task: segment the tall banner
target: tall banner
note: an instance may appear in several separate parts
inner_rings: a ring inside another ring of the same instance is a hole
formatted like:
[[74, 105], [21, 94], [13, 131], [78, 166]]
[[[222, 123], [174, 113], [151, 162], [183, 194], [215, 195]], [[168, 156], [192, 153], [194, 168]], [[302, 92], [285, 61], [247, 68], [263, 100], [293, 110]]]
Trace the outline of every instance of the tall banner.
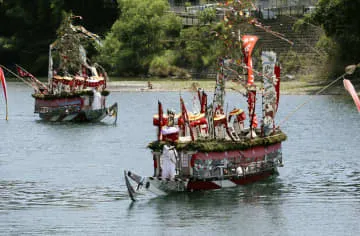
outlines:
[[181, 110], [182, 117], [184, 122], [185, 127], [187, 125], [190, 131], [190, 133], [192, 141], [194, 141], [194, 137], [189, 121], [187, 110], [186, 108], [183, 100], [181, 96], [180, 98]]
[[203, 89], [198, 89], [198, 96], [200, 103], [200, 113], [205, 113], [207, 108], [207, 95]]
[[350, 81], [346, 79], [343, 80], [343, 81], [345, 89], [347, 90], [352, 97], [354, 101], [359, 112], [360, 112], [360, 100], [355, 90], [355, 89]]
[[250, 123], [251, 137], [252, 139], [252, 130], [257, 127], [257, 123], [255, 111], [256, 101], [256, 86], [254, 85], [248, 88], [248, 99], [249, 117]]
[[48, 64], [48, 84], [50, 91], [53, 91], [53, 86], [52, 82], [54, 81], [52, 81], [54, 74], [53, 69], [53, 65], [52, 50], [54, 45], [52, 44], [51, 43], [49, 47]]
[[280, 80], [281, 68], [279, 63], [276, 63], [275, 66], [274, 70], [276, 81], [275, 85], [276, 97], [276, 111], [277, 113], [279, 103], [280, 93]]
[[163, 122], [163, 112], [162, 105], [160, 101], [158, 101], [158, 117], [159, 121], [158, 128], [158, 139], [160, 142], [161, 138], [161, 133]]
[[272, 51], [263, 51], [261, 57], [262, 61], [263, 77], [264, 90], [263, 93], [263, 132], [265, 136], [270, 135], [275, 126], [274, 120], [277, 108], [278, 97], [276, 90], [276, 86], [279, 85], [275, 73], [276, 53]]
[[249, 117], [250, 121], [251, 137], [252, 139], [252, 131], [254, 127], [255, 112], [256, 92], [256, 87], [254, 84], [254, 78], [252, 60], [251, 54], [259, 37], [250, 35], [243, 35], [241, 41], [242, 39], [242, 50], [244, 57], [244, 63], [246, 64], [248, 75], [247, 86], [248, 84], [248, 99]]
[[1, 67], [0, 68], [0, 79], [3, 89], [6, 105], [6, 120], [8, 120], [8, 108], [7, 93], [7, 88], [5, 76], [3, 71]]
[[221, 59], [218, 66], [219, 66], [217, 75], [216, 80], [215, 90], [213, 100], [213, 112], [215, 115], [216, 111], [223, 113], [224, 104], [225, 88], [225, 76], [223, 67], [224, 61]]
[[256, 36], [248, 35], [244, 35], [242, 38], [242, 49], [244, 57], [244, 63], [246, 64], [248, 71], [248, 80], [247, 84], [251, 86], [254, 82], [254, 77], [252, 65], [252, 60], [251, 55], [254, 47], [258, 39], [258, 37]]

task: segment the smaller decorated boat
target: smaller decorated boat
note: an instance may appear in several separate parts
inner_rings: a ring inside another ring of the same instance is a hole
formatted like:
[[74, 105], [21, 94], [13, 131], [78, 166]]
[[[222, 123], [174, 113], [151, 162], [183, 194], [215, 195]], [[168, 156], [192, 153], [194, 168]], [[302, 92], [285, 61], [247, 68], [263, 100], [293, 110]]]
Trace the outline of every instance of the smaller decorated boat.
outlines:
[[19, 65], [16, 65], [18, 77], [35, 90], [32, 96], [35, 100], [35, 107], [34, 112], [37, 113], [42, 120], [54, 122], [67, 122], [71, 121], [78, 122], [96, 122], [104, 120], [107, 117], [112, 119], [115, 124], [117, 120], [117, 102], [107, 108], [106, 99], [110, 92], [105, 88], [109, 79], [106, 72], [103, 67], [96, 63], [91, 63], [82, 42], [89, 39], [93, 42], [101, 44], [100, 38], [96, 35], [88, 31], [82, 26], [73, 24], [74, 20], [82, 19], [81, 17], [71, 15], [66, 17], [63, 23], [58, 30], [58, 39], [49, 46], [49, 60], [48, 83], [46, 84], [40, 81], [34, 76]]

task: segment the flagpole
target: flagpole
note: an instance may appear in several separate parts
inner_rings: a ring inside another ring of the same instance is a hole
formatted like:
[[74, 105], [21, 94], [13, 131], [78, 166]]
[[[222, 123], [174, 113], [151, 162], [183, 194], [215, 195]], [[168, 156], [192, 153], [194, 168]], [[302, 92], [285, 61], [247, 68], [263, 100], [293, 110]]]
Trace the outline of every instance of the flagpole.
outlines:
[[6, 99], [6, 120], [8, 120], [8, 103]]

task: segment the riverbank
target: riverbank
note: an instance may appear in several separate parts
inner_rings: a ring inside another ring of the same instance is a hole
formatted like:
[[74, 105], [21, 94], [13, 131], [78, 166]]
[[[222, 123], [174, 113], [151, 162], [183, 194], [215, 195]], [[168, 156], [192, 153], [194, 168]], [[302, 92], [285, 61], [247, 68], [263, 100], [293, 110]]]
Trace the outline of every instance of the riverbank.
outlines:
[[[215, 81], [211, 80], [168, 80], [166, 79], [162, 80], [157, 79], [153, 80], [117, 80], [108, 82], [107, 89], [112, 92], [122, 92], [120, 91], [134, 92], [171, 91], [193, 91], [198, 88], [202, 88], [209, 93], [213, 91], [215, 86]], [[314, 94], [331, 82], [332, 81], [317, 82], [317, 83], [306, 81], [290, 80], [290, 81], [281, 81], [281, 94], [306, 95]], [[321, 93], [322, 95], [329, 94], [345, 94], [346, 92], [342, 84], [342, 80], [339, 81]], [[226, 83], [226, 91], [232, 91], [245, 92], [245, 91], [240, 84], [228, 80]], [[6, 82], [11, 83], [26, 84], [11, 79]], [[150, 81], [151, 87], [148, 86]]]
[[[193, 91], [197, 88], [202, 88], [209, 92], [214, 90], [215, 85], [215, 81], [205, 80], [151, 80], [145, 81], [131, 80], [126, 81], [112, 81], [108, 83], [108, 89], [111, 91], [141, 91], [145, 92], [158, 91]], [[305, 94], [309, 95], [314, 94], [325, 86], [330, 82], [317, 83], [305, 81], [297, 81], [294, 80], [290, 81], [281, 81], [281, 94]], [[344, 94], [344, 90], [342, 84], [342, 80], [320, 94]], [[242, 86], [234, 82], [230, 81], [226, 83], [226, 91], [235, 91], [244, 92]]]

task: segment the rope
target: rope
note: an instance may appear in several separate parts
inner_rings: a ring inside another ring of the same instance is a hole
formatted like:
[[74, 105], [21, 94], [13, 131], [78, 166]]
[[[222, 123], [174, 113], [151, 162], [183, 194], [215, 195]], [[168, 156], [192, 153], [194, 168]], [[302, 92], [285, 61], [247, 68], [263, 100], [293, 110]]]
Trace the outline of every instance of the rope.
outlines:
[[[292, 116], [302, 107], [312, 100], [315, 97], [312, 97], [310, 98], [301, 104], [299, 105], [291, 112], [280, 122], [279, 127], [283, 124]], [[339, 80], [343, 78], [346, 74], [345, 72], [344, 74], [340, 76], [335, 80], [331, 82], [331, 83], [324, 87], [314, 94], [314, 95], [318, 95], [325, 90], [331, 86]]]

